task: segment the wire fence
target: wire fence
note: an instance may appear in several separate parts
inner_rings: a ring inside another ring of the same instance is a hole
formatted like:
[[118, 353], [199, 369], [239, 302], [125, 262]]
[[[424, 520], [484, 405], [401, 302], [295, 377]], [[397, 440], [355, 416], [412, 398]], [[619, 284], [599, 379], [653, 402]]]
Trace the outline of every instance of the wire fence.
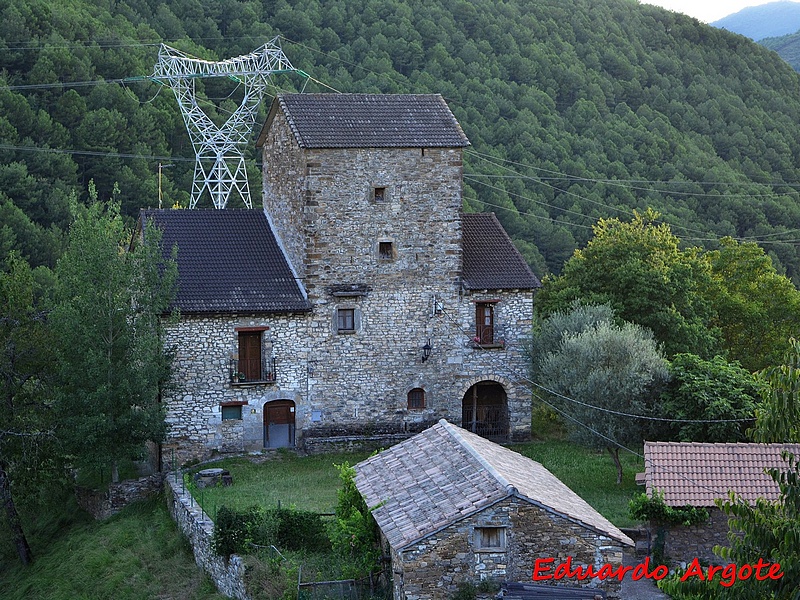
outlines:
[[371, 599], [380, 600], [391, 598], [392, 594], [391, 582], [386, 571], [375, 572], [367, 578], [312, 582], [302, 582], [302, 568], [298, 574], [298, 600], [367, 600]]

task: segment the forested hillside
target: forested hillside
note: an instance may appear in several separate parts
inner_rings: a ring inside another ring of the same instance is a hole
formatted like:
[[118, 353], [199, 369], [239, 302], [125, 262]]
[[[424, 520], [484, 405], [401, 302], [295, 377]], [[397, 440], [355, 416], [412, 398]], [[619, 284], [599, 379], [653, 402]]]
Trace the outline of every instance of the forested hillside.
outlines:
[[800, 33], [793, 33], [785, 36], [765, 38], [759, 41], [759, 44], [769, 49], [774, 51], [796, 71], [800, 71]]
[[[246, 53], [277, 35], [294, 66], [341, 92], [443, 93], [473, 144], [465, 156], [466, 208], [495, 211], [537, 272], [557, 272], [575, 248], [586, 243], [599, 216], [628, 218], [634, 209], [656, 208], [684, 243], [714, 246], [721, 235], [759, 241], [797, 283], [800, 279], [799, 229], [800, 79], [777, 55], [741, 37], [633, 0], [457, 0], [261, 0], [117, 0], [113, 2], [14, 0], [0, 12], [0, 57], [4, 87], [0, 88], [0, 252], [19, 247], [33, 264], [52, 264], [62, 246], [70, 192], [83, 199], [92, 178], [103, 198], [117, 193], [128, 216], [157, 203], [158, 165], [163, 164], [164, 205], [188, 202], [194, 156], [171, 90], [149, 82], [113, 82], [151, 73], [160, 41], [204, 58], [225, 58]], [[235, 86], [227, 81], [197, 82], [218, 106], [220, 119], [237, 104]], [[275, 82], [281, 89], [297, 89], [304, 81], [287, 76]], [[311, 81], [308, 91], [331, 91]], [[258, 173], [253, 150], [252, 174]]]

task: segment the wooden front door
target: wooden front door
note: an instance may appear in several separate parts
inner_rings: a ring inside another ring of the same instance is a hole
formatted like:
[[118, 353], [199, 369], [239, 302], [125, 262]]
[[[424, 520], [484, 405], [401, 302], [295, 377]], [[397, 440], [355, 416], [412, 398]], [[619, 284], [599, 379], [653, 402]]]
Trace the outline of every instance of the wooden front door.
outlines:
[[280, 400], [267, 403], [264, 406], [264, 448], [294, 447], [295, 429], [295, 406], [294, 402], [286, 400]]

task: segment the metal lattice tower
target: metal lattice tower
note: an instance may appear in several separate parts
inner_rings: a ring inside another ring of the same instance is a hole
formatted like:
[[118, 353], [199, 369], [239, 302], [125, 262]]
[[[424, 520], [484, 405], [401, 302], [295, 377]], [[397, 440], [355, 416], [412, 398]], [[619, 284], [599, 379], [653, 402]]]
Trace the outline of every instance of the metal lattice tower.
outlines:
[[[194, 208], [204, 191], [208, 190], [215, 208], [224, 209], [232, 193], [237, 192], [248, 208], [252, 208], [249, 186], [245, 167], [244, 150], [256, 119], [258, 107], [273, 74], [295, 72], [305, 75], [302, 71], [294, 69], [280, 47], [277, 37], [250, 54], [217, 62], [209, 61], [193, 57], [163, 44], [151, 79], [171, 87], [180, 106], [196, 157], [190, 208]], [[222, 126], [217, 126], [198, 105], [195, 92], [196, 79], [210, 77], [227, 77], [242, 84], [245, 93], [240, 105]]]

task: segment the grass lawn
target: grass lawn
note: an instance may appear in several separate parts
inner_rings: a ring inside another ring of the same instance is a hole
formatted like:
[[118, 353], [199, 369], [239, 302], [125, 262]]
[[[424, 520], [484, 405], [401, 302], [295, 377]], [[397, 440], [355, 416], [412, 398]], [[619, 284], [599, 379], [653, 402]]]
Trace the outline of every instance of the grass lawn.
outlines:
[[[187, 542], [169, 516], [163, 498], [131, 505], [119, 514], [105, 521], [96, 522], [76, 511], [69, 515], [67, 510], [58, 517], [62, 522], [56, 531], [41, 520], [33, 525], [33, 542], [34, 562], [30, 567], [20, 566], [6, 539], [2, 540], [0, 575], [0, 595], [5, 600], [75, 600], [148, 600], [152, 599], [223, 600], [211, 581], [196, 565]], [[51, 529], [51, 536], [48, 540], [41, 535]], [[67, 516], [69, 523], [62, 521]]]
[[[234, 486], [195, 490], [195, 497], [213, 519], [219, 506], [241, 509], [254, 505], [270, 508], [278, 505], [323, 513], [332, 513], [336, 504], [339, 482], [338, 473], [333, 465], [347, 461], [352, 465], [368, 457], [369, 453], [322, 455], [299, 457], [289, 452], [283, 452], [256, 464], [248, 458], [228, 459], [204, 466], [224, 467], [230, 470], [234, 481]], [[557, 440], [514, 445], [512, 449], [542, 464], [617, 526], [626, 527], [634, 524], [627, 514], [628, 502], [634, 494], [643, 490], [634, 483], [635, 473], [645, 470], [642, 460], [630, 454], [621, 455], [624, 469], [624, 479], [620, 486], [616, 486], [616, 469], [609, 454], [590, 451], [567, 441]]]
[[628, 503], [633, 496], [644, 491], [644, 487], [635, 484], [635, 474], [644, 471], [644, 460], [627, 452], [620, 453], [620, 460], [623, 466], [623, 483], [616, 485], [617, 472], [613, 460], [607, 451], [599, 453], [569, 442], [560, 440], [525, 443], [513, 446], [512, 449], [540, 463], [568, 486], [605, 517], [619, 527], [630, 527], [636, 524], [628, 515]]
[[219, 467], [229, 469], [235, 485], [228, 487], [208, 488], [194, 491], [194, 496], [213, 519], [219, 506], [225, 505], [230, 508], [243, 509], [255, 505], [271, 508], [279, 506], [322, 513], [333, 513], [337, 502], [337, 492], [340, 484], [338, 472], [334, 466], [347, 461], [351, 466], [369, 456], [371, 452], [317, 455], [299, 457], [291, 452], [283, 451], [269, 455], [265, 460], [257, 463], [246, 457], [226, 459], [197, 467], [191, 472], [210, 467]]

